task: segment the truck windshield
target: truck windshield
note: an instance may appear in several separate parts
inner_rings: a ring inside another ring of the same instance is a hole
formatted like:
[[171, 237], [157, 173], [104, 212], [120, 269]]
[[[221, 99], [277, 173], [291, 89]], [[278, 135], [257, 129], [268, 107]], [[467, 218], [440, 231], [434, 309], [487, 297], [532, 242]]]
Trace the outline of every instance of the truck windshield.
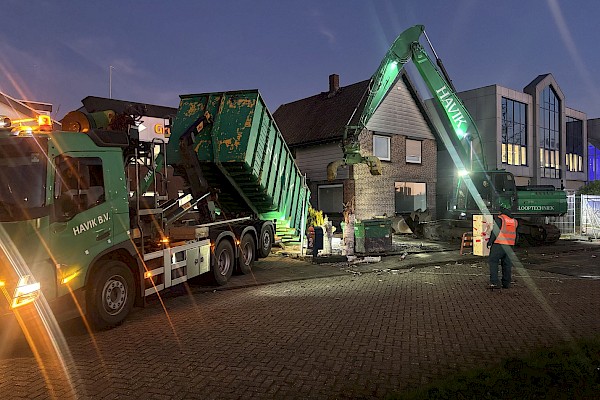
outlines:
[[47, 138], [21, 137], [11, 137], [0, 140], [0, 222], [25, 220], [39, 218], [47, 214], [45, 201], [46, 195], [46, 157], [48, 142]]

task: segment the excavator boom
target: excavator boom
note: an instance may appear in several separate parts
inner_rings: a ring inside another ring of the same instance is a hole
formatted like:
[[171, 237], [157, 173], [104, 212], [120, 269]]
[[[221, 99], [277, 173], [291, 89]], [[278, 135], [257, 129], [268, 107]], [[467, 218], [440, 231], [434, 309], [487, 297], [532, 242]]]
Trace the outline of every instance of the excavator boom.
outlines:
[[412, 43], [418, 42], [419, 38], [424, 31], [424, 25], [416, 25], [406, 30], [398, 36], [382, 60], [369, 85], [369, 93], [360, 120], [362, 127], [366, 125], [389, 91], [398, 78], [402, 69], [406, 63], [410, 61], [412, 57]]
[[446, 115], [447, 120], [453, 131], [451, 135], [444, 134], [441, 138], [446, 148], [452, 149], [451, 154], [455, 163], [459, 169], [483, 171], [487, 170], [479, 133], [471, 116], [456, 94], [440, 60], [436, 59], [438, 67], [433, 62], [419, 41], [421, 37], [425, 32], [423, 25], [415, 25], [399, 35], [387, 52], [370, 82], [368, 92], [368, 96], [357, 126], [347, 127], [343, 142], [344, 154], [344, 159], [333, 162], [328, 167], [328, 180], [334, 180], [339, 166], [360, 163], [367, 163], [371, 168], [371, 174], [380, 174], [380, 165], [375, 156], [361, 157], [357, 142], [357, 136], [364, 129], [375, 112], [398, 78], [405, 65], [412, 60], [438, 105]]
[[[447, 121], [451, 126], [453, 135], [443, 139], [450, 140], [445, 145], [455, 149], [461, 164], [465, 165], [465, 169], [482, 171], [487, 170], [478, 130], [471, 116], [456, 94], [452, 85], [444, 70], [440, 59], [436, 58], [439, 69], [429, 56], [419, 41], [425, 30], [424, 25], [416, 25], [406, 30], [398, 36], [382, 61], [370, 84], [369, 95], [360, 120], [364, 127], [372, 116], [397, 79], [405, 65], [412, 60], [415, 66], [437, 103], [446, 115]], [[433, 49], [428, 40], [429, 45]]]

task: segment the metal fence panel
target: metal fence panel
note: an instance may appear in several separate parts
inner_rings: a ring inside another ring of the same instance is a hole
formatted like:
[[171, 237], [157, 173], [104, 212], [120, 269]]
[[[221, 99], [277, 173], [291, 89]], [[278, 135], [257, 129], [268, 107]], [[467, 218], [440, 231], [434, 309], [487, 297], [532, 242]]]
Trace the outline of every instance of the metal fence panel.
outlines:
[[571, 235], [576, 233], [575, 205], [575, 194], [568, 194], [567, 196], [568, 210], [566, 214], [560, 217], [547, 217], [547, 223], [553, 224], [559, 228], [560, 232], [564, 235], [566, 234]]
[[600, 196], [594, 195], [581, 195], [581, 235], [592, 236], [597, 239], [600, 235]]

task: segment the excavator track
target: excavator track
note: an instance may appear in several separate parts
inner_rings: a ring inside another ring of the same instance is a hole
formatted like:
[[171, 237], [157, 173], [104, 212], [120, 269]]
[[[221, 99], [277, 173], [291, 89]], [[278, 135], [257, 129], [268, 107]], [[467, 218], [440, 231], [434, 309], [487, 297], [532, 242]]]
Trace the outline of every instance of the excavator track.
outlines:
[[[405, 215], [404, 220], [415, 236], [425, 239], [432, 240], [438, 240], [452, 242], [459, 241], [464, 233], [472, 230], [472, 224], [470, 220], [456, 220], [452, 219], [436, 220], [431, 220], [429, 213], [423, 213], [415, 212], [410, 215]], [[560, 230], [555, 225], [540, 223], [519, 219], [519, 236], [532, 246], [539, 246], [552, 244], [558, 241], [561, 235]]]
[[528, 243], [534, 246], [546, 245], [555, 243], [559, 239], [561, 235], [560, 230], [556, 226], [549, 224], [535, 224], [527, 223], [527, 233], [522, 234]]

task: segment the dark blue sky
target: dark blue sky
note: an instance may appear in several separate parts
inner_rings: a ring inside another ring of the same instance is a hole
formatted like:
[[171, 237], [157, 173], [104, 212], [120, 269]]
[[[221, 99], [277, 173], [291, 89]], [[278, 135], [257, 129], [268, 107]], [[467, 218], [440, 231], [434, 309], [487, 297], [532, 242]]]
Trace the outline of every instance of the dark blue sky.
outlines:
[[177, 107], [180, 94], [259, 88], [272, 113], [280, 105], [327, 90], [329, 73], [339, 73], [342, 86], [366, 79], [374, 73], [381, 59], [397, 35], [412, 25], [422, 24], [459, 91], [495, 84], [521, 90], [539, 74], [552, 73], [566, 97], [568, 106], [587, 113], [588, 118], [600, 117], [600, 30], [598, 26], [600, 2], [555, 0], [484, 1], [470, 0], [362, 0], [328, 1], [324, 0], [158, 1], [3, 0], [0, 36], [0, 91], [17, 98], [27, 98], [54, 104], [56, 119], [81, 105], [80, 101], [87, 95], [109, 97], [109, 67], [113, 65], [112, 98]]

